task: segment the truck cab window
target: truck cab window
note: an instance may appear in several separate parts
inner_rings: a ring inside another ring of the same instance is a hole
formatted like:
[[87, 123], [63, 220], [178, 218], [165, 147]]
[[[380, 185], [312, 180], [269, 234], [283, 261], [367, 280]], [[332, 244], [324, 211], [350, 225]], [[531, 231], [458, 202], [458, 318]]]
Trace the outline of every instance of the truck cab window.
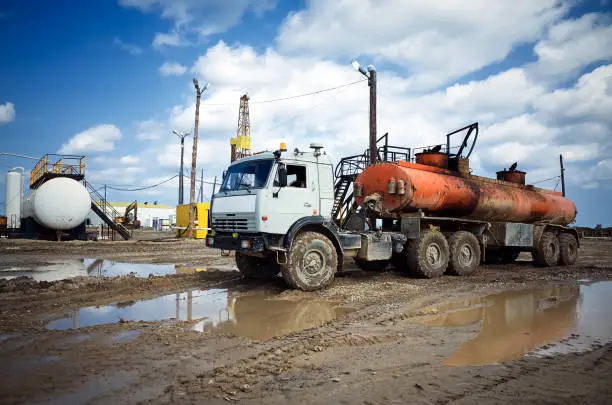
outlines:
[[[286, 164], [287, 174], [287, 186], [297, 188], [307, 188], [306, 170], [305, 166]], [[278, 176], [277, 172], [274, 182], [274, 186], [279, 186]]]

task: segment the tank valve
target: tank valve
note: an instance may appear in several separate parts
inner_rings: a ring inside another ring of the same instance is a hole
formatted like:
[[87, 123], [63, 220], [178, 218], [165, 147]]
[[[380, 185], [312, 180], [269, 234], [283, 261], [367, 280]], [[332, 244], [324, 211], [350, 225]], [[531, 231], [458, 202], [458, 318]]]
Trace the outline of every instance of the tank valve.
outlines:
[[363, 186], [362, 184], [354, 183], [353, 187], [354, 189], [354, 196], [357, 197], [361, 197], [363, 194]]
[[387, 185], [387, 193], [390, 194], [395, 194], [396, 192], [396, 181], [394, 178], [390, 178]]
[[405, 181], [402, 179], [398, 179], [397, 182], [397, 194], [400, 195], [405, 195], [406, 191], [405, 185]]

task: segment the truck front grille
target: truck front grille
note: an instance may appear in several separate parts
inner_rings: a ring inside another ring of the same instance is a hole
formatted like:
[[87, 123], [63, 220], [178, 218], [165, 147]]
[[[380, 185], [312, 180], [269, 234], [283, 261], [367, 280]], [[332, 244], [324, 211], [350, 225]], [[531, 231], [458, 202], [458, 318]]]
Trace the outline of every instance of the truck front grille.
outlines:
[[255, 223], [254, 218], [246, 217], [242, 215], [241, 216], [235, 215], [237, 216], [225, 215], [222, 214], [218, 215], [213, 215], [213, 229], [220, 231], [255, 231]]

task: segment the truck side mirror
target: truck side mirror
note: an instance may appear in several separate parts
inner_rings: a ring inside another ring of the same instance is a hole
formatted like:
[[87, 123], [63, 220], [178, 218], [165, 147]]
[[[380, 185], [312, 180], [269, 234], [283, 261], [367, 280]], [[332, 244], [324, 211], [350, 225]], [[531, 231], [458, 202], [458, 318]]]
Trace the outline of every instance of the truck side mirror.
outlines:
[[287, 185], [287, 170], [285, 165], [284, 164], [280, 164], [278, 170], [279, 187], [286, 187]]

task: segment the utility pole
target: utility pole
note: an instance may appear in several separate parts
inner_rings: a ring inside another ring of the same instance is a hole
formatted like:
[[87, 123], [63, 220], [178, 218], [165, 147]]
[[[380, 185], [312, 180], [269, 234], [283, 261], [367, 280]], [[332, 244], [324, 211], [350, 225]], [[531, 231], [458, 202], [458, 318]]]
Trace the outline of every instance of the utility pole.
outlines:
[[562, 192], [562, 196], [565, 197], [566, 196], [565, 183], [564, 171], [565, 171], [563, 163], [563, 157], [560, 153], [560, 167], [561, 175], [560, 179], [561, 179]]
[[376, 163], [378, 159], [377, 147], [376, 143], [377, 139], [377, 117], [376, 113], [377, 107], [377, 73], [374, 66], [370, 64], [367, 68], [367, 72], [357, 61], [353, 59], [352, 64], [354, 68], [368, 79], [368, 85], [370, 89], [369, 106], [369, 164], [371, 165]]
[[203, 187], [204, 181], [203, 177], [204, 175], [204, 171], [202, 167], [201, 171], [200, 188], [200, 203], [202, 203], [204, 198], [203, 197]]
[[209, 86], [208, 82], [201, 90], [197, 81], [194, 77], [193, 82], [196, 92], [196, 106], [195, 115], [194, 134], [192, 156], [191, 181], [190, 184], [190, 198], [189, 219], [188, 232], [187, 237], [192, 239], [194, 234], [193, 231], [195, 227], [194, 225], [195, 215], [195, 190], [196, 178], [195, 174], [197, 173], [196, 167], [199, 119], [199, 107], [202, 93], [206, 91]]
[[187, 133], [174, 131], [172, 132], [180, 138], [181, 148], [181, 158], [180, 163], [179, 180], [178, 201], [178, 205], [182, 205], [184, 202], [184, 194], [183, 190], [184, 180], [184, 141], [185, 137], [189, 136], [191, 133]]
[[213, 186], [210, 200], [212, 204], [212, 199], [213, 199], [212, 197], [215, 193], [216, 186], [217, 176], [215, 176], [213, 182]]

